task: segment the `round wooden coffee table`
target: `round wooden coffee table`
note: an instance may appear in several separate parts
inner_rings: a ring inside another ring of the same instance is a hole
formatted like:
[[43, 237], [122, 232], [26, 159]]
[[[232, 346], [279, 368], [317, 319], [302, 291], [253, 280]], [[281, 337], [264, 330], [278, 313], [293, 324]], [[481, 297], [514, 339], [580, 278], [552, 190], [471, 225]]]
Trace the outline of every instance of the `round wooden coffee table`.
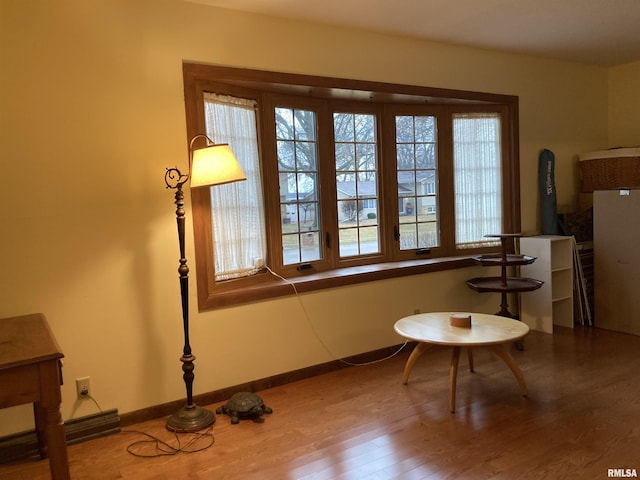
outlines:
[[397, 333], [404, 337], [419, 342], [410, 355], [406, 363], [403, 375], [403, 384], [407, 384], [410, 372], [416, 361], [427, 348], [432, 345], [452, 346], [453, 350], [450, 370], [450, 412], [455, 413], [455, 401], [457, 373], [460, 353], [462, 348], [468, 348], [469, 368], [473, 372], [473, 363], [472, 348], [477, 347], [485, 348], [491, 351], [504, 361], [511, 370], [518, 381], [522, 395], [527, 397], [528, 391], [522, 374], [508, 350], [506, 345], [520, 340], [529, 333], [529, 327], [520, 321], [495, 315], [476, 313], [468, 313], [471, 317], [471, 328], [455, 327], [450, 325], [450, 316], [453, 312], [437, 312], [412, 315], [401, 319], [396, 322], [394, 328]]

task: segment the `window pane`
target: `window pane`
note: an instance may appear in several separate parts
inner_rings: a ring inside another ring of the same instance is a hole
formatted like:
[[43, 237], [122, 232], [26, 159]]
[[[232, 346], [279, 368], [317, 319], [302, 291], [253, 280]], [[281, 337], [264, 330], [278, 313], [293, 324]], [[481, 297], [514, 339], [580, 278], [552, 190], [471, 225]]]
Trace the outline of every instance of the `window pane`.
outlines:
[[322, 259], [320, 236], [320, 203], [318, 176], [316, 132], [316, 114], [312, 111], [277, 107], [275, 111], [276, 117], [277, 152], [278, 160], [283, 259], [283, 264], [288, 265]]
[[375, 143], [375, 120], [373, 115], [366, 114], [359, 114], [354, 116], [355, 124], [354, 126], [356, 135], [355, 142], [364, 142]]
[[335, 113], [334, 116], [334, 134], [336, 142], [353, 142], [355, 138], [355, 132], [354, 115], [350, 114], [345, 114]]
[[405, 143], [410, 143], [414, 142], [414, 134], [413, 121], [414, 121], [412, 116], [396, 116], [396, 143], [400, 144]]
[[309, 262], [321, 259], [320, 246], [321, 248], [320, 234], [317, 230], [313, 232], [307, 232], [301, 235], [301, 248], [302, 262]]
[[415, 170], [415, 145], [412, 143], [403, 144], [398, 143], [396, 144], [397, 160], [397, 170]]
[[334, 113], [334, 136], [336, 140], [335, 149], [336, 179], [340, 257], [346, 257], [380, 252], [380, 229], [378, 215], [377, 151], [376, 138], [376, 117], [370, 114]]
[[300, 243], [299, 234], [296, 232], [292, 234], [286, 233], [285, 232], [286, 229], [283, 228], [282, 242], [283, 244], [283, 260], [284, 264], [293, 264], [301, 262], [301, 258]]
[[313, 172], [317, 171], [316, 144], [315, 142], [303, 141], [297, 141], [295, 144], [296, 152], [295, 150], [297, 170]]
[[502, 233], [502, 189], [501, 168], [502, 164], [501, 145], [500, 115], [496, 113], [474, 113], [470, 114], [456, 114], [453, 119], [454, 155], [454, 188], [455, 192], [456, 248], [472, 248], [496, 244], [495, 240], [486, 239], [485, 235]]
[[315, 113], [311, 111], [300, 110], [294, 109], [293, 113], [295, 120], [295, 139], [300, 140], [315, 141], [316, 138]]
[[436, 141], [436, 128], [435, 117], [431, 116], [421, 116], [417, 117], [414, 117], [416, 126], [415, 130], [416, 142], [430, 142], [432, 143]]
[[[436, 222], [423, 222], [418, 224], [418, 248], [427, 248], [433, 246], [437, 244], [438, 232], [436, 228]], [[434, 213], [434, 218], [435, 216], [435, 210]]]
[[279, 167], [280, 171], [295, 171], [295, 157], [293, 149], [293, 142], [279, 140], [277, 143], [277, 151], [279, 163]]
[[259, 163], [255, 111], [255, 101], [224, 95], [205, 93], [204, 98], [206, 130], [208, 136], [216, 143], [229, 143], [246, 175], [247, 181], [215, 186], [210, 188], [212, 214], [214, 255], [215, 281], [248, 276], [255, 273], [265, 264], [266, 240], [263, 201]]
[[357, 170], [362, 171], [375, 171], [377, 167], [376, 164], [376, 145], [369, 143], [357, 143], [356, 146]]
[[400, 225], [400, 250], [408, 250], [439, 246], [439, 237], [437, 213], [437, 198], [436, 121], [434, 116], [404, 116], [396, 116], [396, 148], [399, 221]]
[[347, 171], [351, 171], [355, 170], [355, 144], [351, 143], [336, 143], [335, 147], [335, 151], [336, 171], [339, 172]]
[[366, 254], [373, 254], [379, 252], [379, 229], [377, 225], [369, 227], [362, 226], [351, 228], [341, 228], [339, 231], [340, 257], [348, 257]]

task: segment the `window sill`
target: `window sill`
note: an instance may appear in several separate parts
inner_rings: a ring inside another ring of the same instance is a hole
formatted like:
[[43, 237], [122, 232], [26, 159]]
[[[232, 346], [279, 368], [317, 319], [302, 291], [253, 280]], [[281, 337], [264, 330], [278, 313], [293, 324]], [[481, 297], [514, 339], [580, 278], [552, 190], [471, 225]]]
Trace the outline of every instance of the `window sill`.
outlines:
[[317, 273], [311, 273], [304, 276], [292, 278], [286, 281], [268, 272], [256, 275], [249, 284], [246, 279], [224, 282], [217, 285], [206, 295], [199, 296], [199, 307], [200, 311], [230, 306], [299, 293], [400, 277], [468, 267], [476, 265], [471, 256], [459, 256], [431, 259], [384, 263], [352, 267]]

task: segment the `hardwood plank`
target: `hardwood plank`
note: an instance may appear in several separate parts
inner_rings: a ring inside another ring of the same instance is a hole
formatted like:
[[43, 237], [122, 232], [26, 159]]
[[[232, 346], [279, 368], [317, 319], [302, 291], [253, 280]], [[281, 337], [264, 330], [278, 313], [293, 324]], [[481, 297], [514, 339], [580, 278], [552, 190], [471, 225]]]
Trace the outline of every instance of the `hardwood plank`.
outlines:
[[[165, 417], [125, 427], [121, 433], [68, 447], [72, 478], [104, 480], [127, 479], [314, 479], [348, 480], [409, 479], [508, 479], [607, 478], [607, 468], [640, 468], [637, 443], [640, 432], [637, 417], [640, 407], [640, 387], [638, 380], [640, 337], [592, 328], [584, 327], [558, 330], [553, 336], [534, 331], [524, 339], [525, 351], [510, 350], [529, 387], [529, 398], [523, 398], [510, 370], [501, 360], [487, 351], [478, 350], [475, 356], [475, 374], [460, 366], [456, 414], [448, 413], [450, 349], [433, 347], [417, 360], [407, 385], [402, 385], [402, 376], [409, 349], [394, 358], [376, 364], [339, 370], [260, 391], [260, 395], [275, 411], [261, 423], [245, 422], [232, 426], [227, 416], [219, 415], [213, 429], [215, 444], [209, 449], [196, 453], [141, 459], [126, 452], [128, 446], [144, 437], [135, 431], [143, 431], [175, 445], [177, 437], [165, 430]], [[0, 465], [0, 479], [49, 479], [48, 462], [29, 460]], [[183, 444], [190, 435], [180, 435]], [[214, 410], [220, 403], [208, 406]]]

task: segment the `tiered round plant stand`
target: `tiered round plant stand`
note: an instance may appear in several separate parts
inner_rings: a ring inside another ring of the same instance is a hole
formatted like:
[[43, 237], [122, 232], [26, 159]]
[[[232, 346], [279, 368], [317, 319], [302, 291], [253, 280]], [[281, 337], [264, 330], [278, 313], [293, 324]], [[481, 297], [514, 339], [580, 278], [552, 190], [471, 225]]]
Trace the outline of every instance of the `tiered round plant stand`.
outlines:
[[501, 293], [501, 300], [500, 311], [495, 314], [498, 315], [511, 318], [516, 318], [509, 310], [507, 296], [510, 293], [516, 293], [532, 291], [541, 287], [543, 282], [535, 279], [518, 277], [507, 276], [507, 267], [519, 265], [524, 265], [533, 263], [537, 258], [525, 255], [507, 253], [508, 247], [508, 242], [522, 236], [522, 234], [506, 234], [487, 235], [485, 236], [491, 238], [500, 238], [501, 244], [501, 252], [498, 254], [491, 254], [479, 255], [473, 259], [482, 266], [501, 266], [501, 275], [498, 277], [480, 277], [471, 279], [466, 282], [469, 287], [474, 290], [481, 293], [491, 292], [496, 293]]

